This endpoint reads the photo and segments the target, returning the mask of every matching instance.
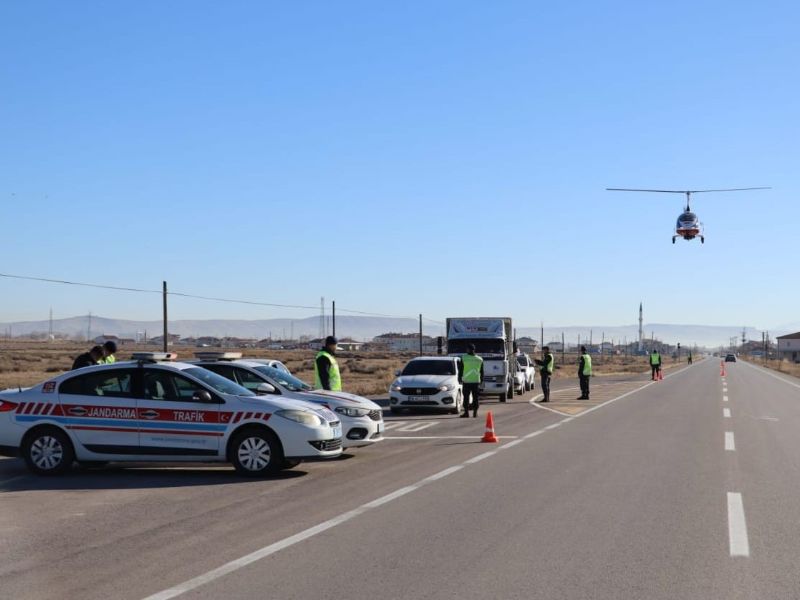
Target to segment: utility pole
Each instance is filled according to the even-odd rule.
[[[167,283],[166,281],[163,281],[163,290],[162,294],[163,304],[163,351],[166,352],[168,351],[168,322]]]
[[[422,318],[422,314],[419,314],[419,355],[422,356],[423,354],[423,331]]]
[[[540,348],[542,348],[545,344],[544,336],[543,321],[540,321]]]
[[[53,340],[54,339],[53,330],[53,314],[52,307],[50,307],[49,316],[49,325],[48,338],[48,342]]]
[[[332,303],[332,336],[336,338],[336,315],[335,300],[333,300]]]
[[[91,340],[91,328],[92,314],[90,310],[88,315],[87,336],[87,342]]]
[[[565,335],[563,331],[562,330],[561,341],[562,345],[561,360],[562,364],[564,363],[565,359]]]

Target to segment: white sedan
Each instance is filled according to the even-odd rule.
[[[458,379],[458,368],[459,358],[452,356],[417,357],[408,362],[402,370],[397,372],[397,377],[390,387],[390,411],[397,414],[401,409],[424,408],[444,409],[454,414],[461,412],[463,405],[463,391]]]
[[[87,367],[65,373],[27,390],[0,392],[0,455],[22,456],[31,471],[43,475],[64,473],[75,460],[89,464],[130,461],[231,462],[241,475],[258,476],[294,466],[304,460],[334,458],[342,453],[341,422],[334,413],[316,405],[257,395],[226,379],[195,365],[171,361],[168,354],[142,353],[133,361]]]
[[[285,368],[274,367],[256,359],[240,358],[241,354],[228,352],[213,358],[209,357],[194,363],[237,383],[255,393],[270,395],[288,400],[297,400],[325,407],[334,412],[341,421],[343,430],[343,448],[350,448],[368,446],[382,440],[384,425],[382,407],[366,398],[344,392],[334,392],[323,390],[317,390],[289,373]]]

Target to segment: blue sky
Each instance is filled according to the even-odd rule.
[[[2,272],[151,289],[167,280],[174,291],[288,304],[317,305],[321,295],[346,308],[397,315],[512,315],[520,325],[624,324],[634,322],[640,298],[653,322],[770,326],[800,321],[797,312],[798,139],[798,5],[790,2],[402,2],[19,2],[0,3],[0,175]],[[57,317],[92,313],[119,318],[158,318],[159,297],[0,279],[0,321],[45,318],[51,305]],[[611,194],[604,187],[745,187],[771,184],[773,191],[698,196],[694,207],[706,225],[706,244],[669,241],[682,198],[663,195]],[[263,318],[305,316],[309,311],[235,305],[174,298],[173,318]]]

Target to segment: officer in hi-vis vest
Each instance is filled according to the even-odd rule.
[[[581,392],[581,396],[576,399],[581,400],[589,400],[590,384],[590,379],[592,376],[592,363],[591,356],[589,355],[585,346],[581,346],[581,356],[579,362],[578,373]]]
[[[660,353],[654,349],[651,351],[650,358],[651,374],[652,380],[656,380],[660,376],[662,360]]]
[[[335,356],[338,340],[332,336],[328,336],[325,341],[325,346],[317,353],[314,364],[315,388],[333,391],[341,391],[342,387],[340,371]]]
[[[463,413],[460,417],[465,418],[469,417],[469,411],[472,407],[473,415],[476,419],[479,406],[480,385],[483,380],[484,373],[483,368],[483,359],[475,354],[475,347],[473,343],[468,346],[468,353],[461,356],[461,360],[459,364],[459,378],[463,385]]]
[[[541,360],[535,360],[536,365],[540,367],[540,378],[543,395],[541,402],[550,402],[550,382],[554,369],[554,358],[548,346],[542,347],[543,357]]]

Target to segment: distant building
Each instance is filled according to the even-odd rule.
[[[777,350],[779,357],[790,360],[794,362],[800,362],[800,332],[799,332],[777,337]]]
[[[419,351],[420,347],[420,338],[419,334],[386,333],[378,336],[373,339],[373,343],[385,347],[388,351],[395,352],[408,352]],[[437,351],[437,340],[427,335],[422,335],[422,349],[423,353],[431,353],[435,354]]]

